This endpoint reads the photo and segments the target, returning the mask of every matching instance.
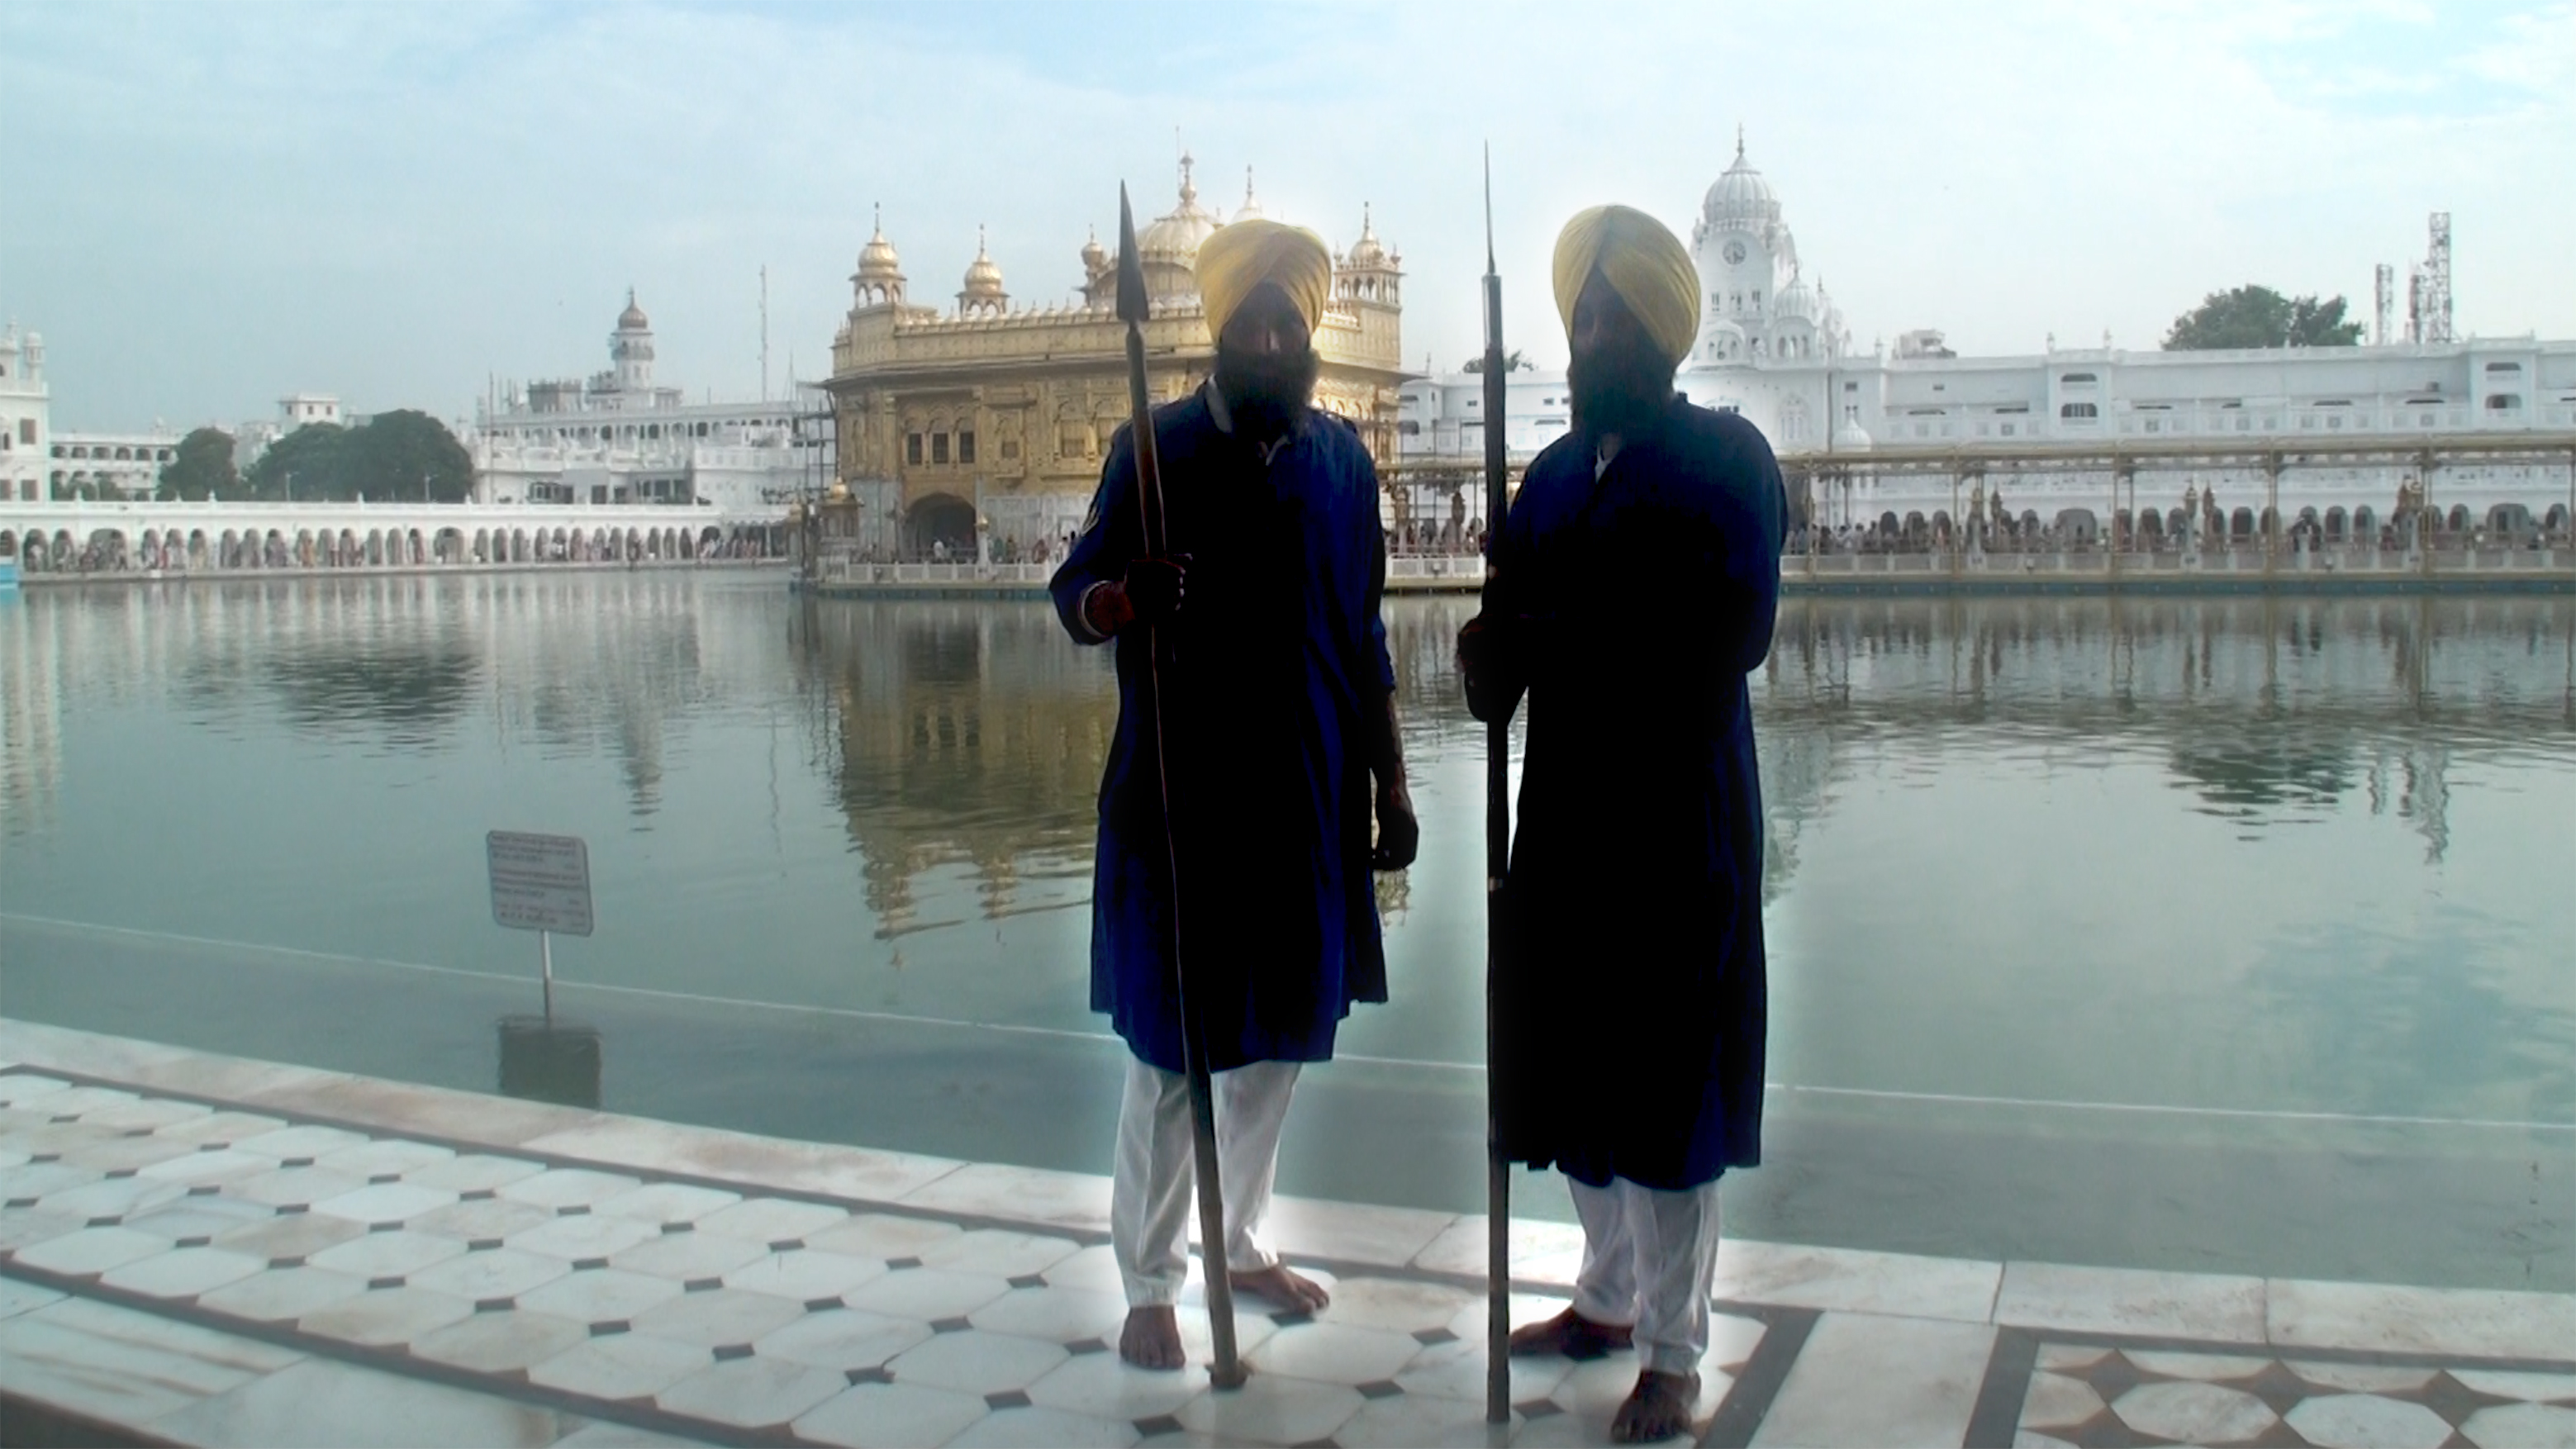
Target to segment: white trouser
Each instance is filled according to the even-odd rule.
[[[1659,1373],[1694,1374],[1709,1342],[1710,1299],[1720,1231],[1719,1189],[1716,1181],[1679,1191],[1656,1190],[1616,1177],[1604,1188],[1569,1180],[1573,1202],[1585,1233],[1585,1247],[1573,1302],[1574,1312],[1594,1323],[1632,1325],[1642,1367]]]
[[[1130,1055],[1118,1131],[1111,1213],[1113,1251],[1131,1308],[1176,1303],[1187,1271],[1186,1241],[1194,1195],[1193,1141],[1186,1076],[1157,1069]],[[1269,1268],[1279,1260],[1258,1235],[1270,1205],[1280,1135],[1301,1063],[1263,1061],[1215,1074],[1212,1080],[1228,1266],[1236,1272]]]

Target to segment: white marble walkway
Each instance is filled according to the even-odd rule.
[[[0,1020],[0,1402],[21,1434],[99,1431],[191,1444],[1161,1444],[1597,1444],[1635,1372],[1631,1358],[1516,1365],[1511,1425],[1482,1423],[1482,1219],[1334,1202],[1283,1200],[1277,1233],[1292,1257],[1332,1283],[1334,1305],[1316,1318],[1246,1316],[1240,1334],[1256,1376],[1243,1391],[1211,1392],[1204,1372],[1143,1374],[1107,1350],[1124,1310],[1106,1246],[1106,1178],[792,1142],[220,1056]],[[2576,1444],[2576,1298],[1968,1261],[1730,1241],[1721,1255],[1717,1334],[1703,1373],[1702,1442],[1782,1444]],[[1570,1227],[1521,1221],[1512,1232],[1521,1313],[1553,1312],[1569,1284],[1578,1241]]]

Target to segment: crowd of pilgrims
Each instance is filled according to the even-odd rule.
[[[2136,526],[2118,520],[2107,533],[2090,523],[2043,524],[2034,518],[1999,520],[1973,538],[1944,519],[1924,523],[1919,516],[1902,525],[1882,520],[1863,524],[1791,525],[1787,554],[1841,555],[1938,554],[1977,545],[1987,552],[2014,554],[2094,553],[2114,548],[2121,552],[2168,553],[2184,551],[2189,545],[2184,529],[2143,521]],[[2280,547],[2286,551],[2365,550],[2394,554],[2408,549],[2411,526],[2405,519],[2341,532],[2314,518],[2300,517],[2282,528]],[[2435,549],[2546,548],[2569,546],[2569,530],[2534,527],[2516,530],[2450,526],[2437,516],[2424,536]],[[2198,545],[2209,552],[2264,548],[2263,534],[2245,521],[2205,520]]]

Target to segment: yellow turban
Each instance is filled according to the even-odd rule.
[[[1195,271],[1212,339],[1219,334],[1246,297],[1263,282],[1277,284],[1302,315],[1311,335],[1319,328],[1331,279],[1331,258],[1325,243],[1312,231],[1266,219],[1248,219],[1223,226],[1207,237],[1197,252]]]
[[[1679,239],[1654,218],[1629,206],[1605,205],[1581,211],[1563,228],[1554,253],[1553,280],[1555,296],[1568,334],[1572,333],[1576,303],[1590,277],[1597,269],[1648,331],[1667,359],[1677,364],[1691,351],[1699,320],[1699,278]]]

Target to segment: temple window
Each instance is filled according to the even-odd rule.
[[[932,434],[930,438],[931,450],[931,461],[933,465],[946,465],[950,460],[950,435],[944,432]]]
[[[905,460],[908,465],[919,466],[924,462],[924,452],[923,435],[918,431],[906,433]]]
[[[977,461],[976,444],[976,433],[970,429],[961,429],[957,434],[957,461],[963,465],[972,465]]]

